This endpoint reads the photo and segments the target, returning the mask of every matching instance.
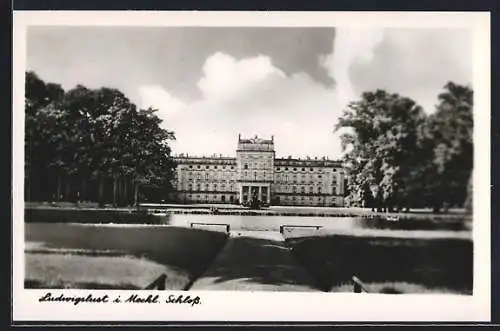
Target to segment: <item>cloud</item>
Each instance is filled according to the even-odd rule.
[[[258,135],[264,137],[275,136],[277,154],[283,156],[329,156],[333,158],[340,153],[340,146],[332,133],[334,120],[339,115],[335,108],[336,96],[334,91],[315,81],[308,74],[300,73],[288,76],[273,65],[269,57],[261,55],[237,60],[229,55],[221,53],[215,53],[206,60],[202,69],[203,75],[197,83],[202,95],[201,99],[189,102],[174,98],[169,92],[158,86],[140,88],[141,99],[160,109],[160,115],[168,127],[176,132],[177,141],[172,144],[175,153],[187,152],[193,155],[206,155],[213,152],[228,155],[235,155],[237,135],[248,136]]]
[[[186,104],[180,99],[176,98],[171,95],[164,89],[159,85],[147,85],[139,87],[139,95],[142,108],[154,107],[159,109],[163,116],[168,116],[177,112],[184,108],[185,108]]]
[[[366,63],[370,63],[374,56],[375,49],[384,38],[384,30],[379,28],[339,28],[336,32],[332,53],[324,58],[322,63],[336,83],[336,91],[338,95],[338,102],[337,107],[343,109],[350,101],[354,100],[357,96],[350,77],[350,68],[356,61]]]
[[[378,43],[369,62],[354,62],[350,70],[350,79],[354,88],[358,92],[380,88],[412,98],[425,108],[425,112],[432,113],[437,102],[437,96],[449,80],[461,84],[470,84],[472,80],[472,32],[467,29],[431,28],[409,29],[399,28],[401,29],[385,29],[383,40]]]
[[[139,87],[139,92],[140,106],[145,109],[151,107],[158,109],[158,116],[163,119],[162,126],[167,129],[172,129],[168,126],[168,122],[164,120],[169,119],[170,118],[180,111],[186,108],[186,103],[182,100],[178,98],[174,97],[163,88],[159,85],[145,85]]]
[[[232,57],[223,53],[217,52],[208,58],[204,64],[202,69],[204,76],[198,81],[198,87],[206,98],[222,98],[229,97],[246,90],[264,81],[269,77],[274,75],[285,76],[282,71],[273,66],[269,57],[261,55],[256,57],[246,58],[239,61]]]
[[[303,72],[288,75],[273,65],[270,57],[262,55],[237,59],[225,53],[217,52],[208,57],[200,69],[202,74],[197,83],[201,96],[198,100],[188,101],[176,97],[158,85],[144,86],[139,91],[143,105],[148,104],[160,109],[160,115],[168,128],[175,131],[177,139],[172,145],[175,153],[188,153],[194,155],[207,155],[213,152],[235,156],[237,135],[250,136],[257,134],[263,137],[274,135],[278,156],[326,156],[338,159],[341,155],[340,132],[333,133],[334,126],[346,105],[359,97],[361,92],[380,88],[412,98],[430,111],[442,87],[449,79],[466,85],[472,77],[471,35],[458,30],[434,29],[337,29],[331,54],[318,59],[336,83],[333,87],[319,83]]]

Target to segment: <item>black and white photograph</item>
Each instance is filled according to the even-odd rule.
[[[38,303],[81,293],[123,293],[122,300],[133,303],[153,300],[155,294],[174,293],[195,306],[207,296],[237,295],[240,301],[254,294],[299,298],[379,298],[385,303],[416,295],[420,301],[438,298],[475,301],[489,283],[477,270],[489,271],[482,245],[489,243],[489,174],[477,156],[480,150],[482,162],[489,160],[489,123],[489,103],[484,98],[489,77],[482,78],[477,49],[481,39],[471,22],[482,20],[481,16],[446,25],[446,14],[415,25],[416,12],[408,25],[404,18],[392,22],[376,19],[373,24],[346,24],[349,18],[325,21],[322,15],[308,25],[302,20],[272,18],[239,21],[228,13],[217,20],[216,13],[197,14],[212,19],[208,22],[177,19],[171,24],[134,24],[132,20],[101,24],[105,16],[87,17],[87,24],[64,20],[22,25],[23,44],[16,75],[22,104],[14,103],[14,114],[23,119],[17,135],[19,216],[15,228],[19,291],[40,293]],[[324,315],[325,306],[312,315],[319,319],[337,318]],[[458,303],[456,317],[467,319]]]

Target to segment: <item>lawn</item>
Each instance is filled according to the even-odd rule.
[[[412,294],[460,294],[471,294],[467,292],[461,293],[463,292],[455,290],[445,287],[431,287],[420,284],[410,283],[402,281],[396,282],[376,282],[364,283],[364,288],[370,293],[400,294]],[[353,284],[351,282],[333,286],[330,290],[330,292],[353,292]]]
[[[97,254],[87,255],[78,255],[62,252],[60,253],[25,253],[26,272],[25,287],[30,288],[68,288],[91,289],[144,289],[162,274],[168,275],[165,287],[173,290],[182,290],[190,281],[188,272],[159,264],[146,258],[140,258],[133,256],[101,256]]]
[[[26,223],[25,228],[25,281],[27,287],[46,288],[110,288],[133,289],[143,288],[163,274],[167,274],[166,289],[174,290],[186,288],[205,270],[225,243],[227,235],[221,232],[163,226],[119,226],[83,224],[37,223]]]

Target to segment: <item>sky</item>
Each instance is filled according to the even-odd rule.
[[[108,87],[117,88],[141,108],[156,108],[165,128],[174,131],[177,140],[170,144],[174,154],[182,153],[195,156],[209,156],[215,154],[235,156],[238,133],[245,137],[274,137],[277,157],[325,157],[336,159],[342,155],[339,134],[334,132],[334,125],[348,102],[356,100],[362,92],[379,89],[413,98],[428,114],[434,111],[438,95],[448,81],[472,86],[472,35],[469,30],[454,28],[383,29],[375,28],[234,27],[60,27],[38,26],[28,28],[26,69],[33,71],[44,81],[58,83],[67,91],[79,84],[92,88]]]

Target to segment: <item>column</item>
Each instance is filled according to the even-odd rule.
[[[262,201],[262,187],[260,186],[258,186],[258,200],[261,201]]]
[[[267,204],[270,205],[271,195],[271,185],[269,185],[267,189]]]
[[[239,190],[239,203],[241,204],[243,201],[243,185],[240,185]]]
[[[344,178],[343,173],[339,173],[338,178],[339,195],[344,195]]]

